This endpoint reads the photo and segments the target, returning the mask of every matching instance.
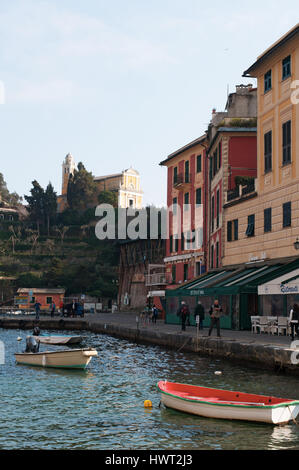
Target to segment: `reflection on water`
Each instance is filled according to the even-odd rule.
[[[95,347],[99,353],[98,358],[93,358],[86,371],[78,371],[16,366],[13,353],[25,346],[16,342],[18,334],[14,331],[0,330],[0,339],[6,343],[6,364],[0,367],[0,379],[1,407],[0,448],[5,449],[171,449],[183,450],[210,449],[299,449],[299,427],[292,423],[282,428],[265,424],[218,420],[198,417],[159,407],[160,399],[155,383],[163,379],[215,388],[240,390],[245,392],[299,399],[299,379],[238,366],[219,360],[202,358],[197,355],[165,351],[157,347],[140,346],[105,336],[88,334],[85,339],[85,346]],[[144,400],[152,400],[153,409],[144,409]],[[222,371],[222,376],[214,375],[216,371]],[[20,335],[24,339],[27,333],[22,331]]]

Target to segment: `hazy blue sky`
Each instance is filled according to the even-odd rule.
[[[59,194],[61,189],[61,165],[66,154],[71,151],[77,163],[81,161],[96,176],[118,172],[130,166],[140,171],[145,203],[164,204],[166,200],[166,170],[158,165],[170,153],[201,135],[206,129],[213,107],[223,111],[226,103],[227,89],[234,91],[236,84],[250,82],[241,75],[255,60],[259,54],[298,22],[299,10],[298,0],[270,0],[243,2],[233,0],[209,2],[198,0],[0,0],[0,80],[5,84],[6,100],[0,107],[0,170],[4,175],[10,190],[23,195],[29,192],[32,180],[36,179],[45,187],[50,180]]]

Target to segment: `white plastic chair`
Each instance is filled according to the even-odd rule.
[[[263,315],[260,319],[258,327],[260,335],[262,333],[268,333],[269,331],[269,324],[268,317],[264,316]]]
[[[260,317],[258,316],[251,316],[251,332],[253,333],[257,333],[257,329],[259,325],[259,323]]]
[[[268,330],[269,334],[275,334],[278,330],[277,331],[278,323],[278,317],[270,317],[269,315],[268,320]]]
[[[286,317],[278,317],[277,327],[277,331],[278,337],[280,334],[284,334],[284,331],[287,336],[288,332],[288,318]]]

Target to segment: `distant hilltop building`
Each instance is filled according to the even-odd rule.
[[[143,206],[143,192],[140,188],[140,176],[138,171],[137,171],[131,167],[119,173],[95,177],[93,178],[98,187],[98,192],[107,191],[117,192],[118,196],[118,207],[123,208],[130,208],[141,209]],[[67,208],[67,191],[69,178],[71,174],[73,174],[76,166],[75,163],[74,158],[70,153],[65,156],[62,166],[62,191],[60,196],[58,196],[58,211],[61,212]]]

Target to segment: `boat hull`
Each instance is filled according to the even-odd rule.
[[[54,351],[50,351],[35,353],[15,353],[15,358],[17,363],[19,364],[42,367],[51,368],[83,369],[85,369],[93,356],[97,356],[97,351],[94,349],[77,349],[72,350]]]
[[[299,412],[299,401],[286,400],[286,402],[278,405],[270,406],[266,406],[259,404],[242,405],[241,403],[232,404],[232,401],[228,404],[223,403],[219,404],[215,402],[206,402],[207,398],[200,399],[201,391],[206,390],[198,386],[199,397],[194,397],[190,399],[180,396],[175,396],[175,391],[167,392],[163,386],[164,382],[159,382],[158,387],[161,393],[161,401],[166,407],[187,413],[204,417],[218,419],[235,420],[259,422],[275,424],[285,424],[292,420],[295,420]],[[194,390],[195,387],[192,387],[192,394],[195,395]],[[215,395],[216,390],[213,390],[213,394]]]

